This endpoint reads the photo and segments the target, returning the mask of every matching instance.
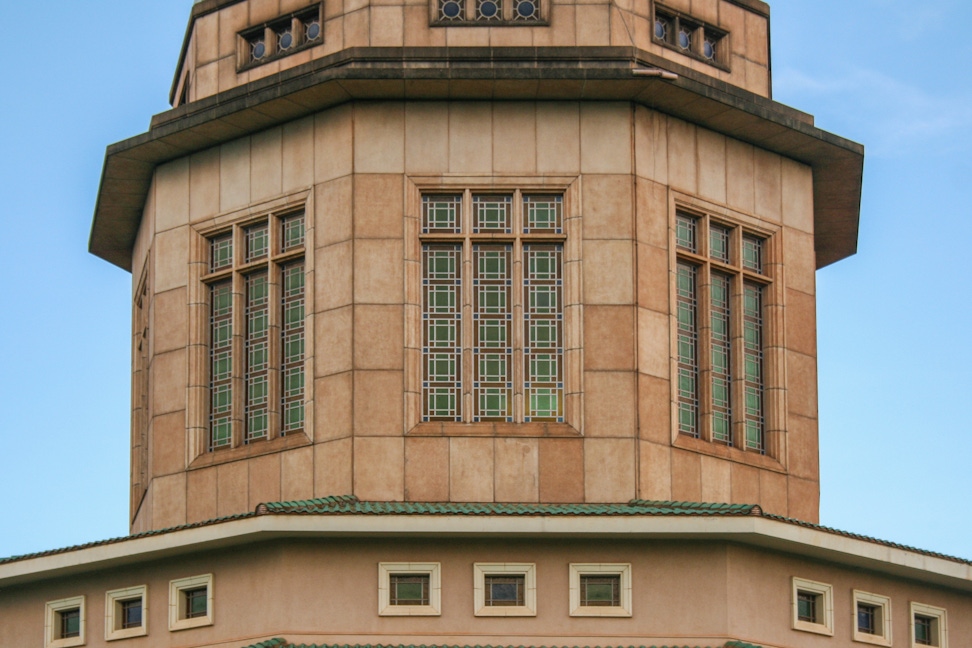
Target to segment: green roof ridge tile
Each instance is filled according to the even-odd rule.
[[[251,645],[244,648],[702,648],[698,646],[679,645],[625,646],[598,645],[593,647],[588,645],[582,646],[553,645],[549,646],[487,644],[459,645],[453,644],[372,644],[293,644],[282,638],[275,638]],[[758,645],[738,641],[728,641],[721,648],[762,648]]]

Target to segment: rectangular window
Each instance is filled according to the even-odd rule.
[[[209,322],[209,450],[218,450],[275,438],[303,430],[305,385],[304,368],[305,285],[304,250],[305,226],[302,212],[276,215],[209,237],[209,272],[203,279],[208,286],[210,315]]]
[[[522,606],[524,603],[525,575],[497,575],[485,575],[484,583],[485,587],[485,606]]]
[[[438,616],[440,612],[440,563],[378,563],[379,587],[379,614],[383,616]]]
[[[422,306],[423,348],[422,421],[485,422],[564,421],[563,240],[562,197],[558,195],[528,194],[517,191],[507,194],[465,192],[453,194],[429,194],[422,197]]]
[[[214,600],[213,585],[213,574],[202,575],[170,581],[169,598],[169,629],[174,631],[203,626],[212,625]]]
[[[708,217],[679,211],[675,220],[675,242],[677,257],[675,278],[677,341],[677,424],[681,434],[761,453],[766,452],[764,395],[765,291],[771,280],[764,272],[765,239],[736,225],[716,222]]]
[[[720,67],[726,67],[728,62],[727,39],[728,34],[724,31],[692,19],[677,11],[661,8],[656,5],[654,12],[654,25],[653,38],[654,42],[681,53]]]
[[[853,600],[855,616],[853,637],[855,641],[890,647],[892,643],[891,602],[889,597],[853,590]]]
[[[580,593],[582,606],[593,606],[616,607],[620,605],[620,587],[621,577],[617,574],[598,575],[594,574],[580,575]]]
[[[147,614],[147,585],[140,586],[110,591],[106,593],[106,640],[114,640],[147,635],[147,627],[145,622]]]
[[[59,628],[58,638],[64,638],[79,637],[81,628],[81,617],[79,608],[73,608],[58,612]]]
[[[69,648],[85,644],[86,619],[85,614],[85,596],[79,596],[48,602],[45,606],[45,648]]]
[[[833,636],[833,598],[831,585],[805,579],[793,577],[792,582],[793,608],[792,628],[798,630]]]
[[[631,616],[632,608],[631,575],[631,565],[626,563],[614,564],[580,564],[572,563],[569,567],[570,589],[570,616]]]
[[[239,46],[239,66],[241,70],[267,63],[322,43],[323,39],[320,3],[311,7],[276,19],[240,33],[238,38]]]
[[[476,616],[536,616],[536,566],[531,563],[474,563],[474,608]]]
[[[947,648],[948,642],[948,634],[946,610],[942,608],[915,602],[911,603],[912,646],[932,646],[936,648]]]

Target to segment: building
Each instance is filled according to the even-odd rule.
[[[91,235],[91,252],[133,274],[131,537],[0,561],[0,646],[284,646],[297,645],[568,646],[702,645],[727,646],[964,645],[972,635],[972,563],[818,527],[815,270],[856,252],[863,147],[813,127],[813,117],[771,101],[768,6],[758,0],[569,3],[556,0],[345,0],[204,0],[193,7],[172,90],[173,109],[153,118],[149,132],[109,147]]]

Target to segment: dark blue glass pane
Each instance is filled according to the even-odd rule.
[[[480,4],[480,11],[483,16],[488,17],[492,17],[496,15],[497,11],[497,5],[493,2],[487,1]]]
[[[497,584],[495,583],[491,585],[491,598],[495,601],[517,601],[517,586],[513,583],[503,583]]]
[[[664,39],[666,35],[666,26],[663,21],[657,20],[655,23],[655,37],[660,39]]]
[[[320,34],[320,25],[317,23],[311,23],[307,29],[307,37],[310,41],[318,38]]]
[[[281,49],[288,49],[292,46],[293,42],[293,37],[291,33],[287,33],[282,35],[280,39],[280,45]]]
[[[521,1],[517,6],[517,10],[520,15],[525,18],[532,17],[536,10],[535,6],[532,2],[526,1]]]
[[[458,16],[460,12],[460,6],[458,2],[451,1],[444,3],[442,11],[445,16],[449,18],[454,18]]]
[[[684,49],[688,49],[690,45],[690,37],[688,33],[684,31],[679,32],[679,43],[680,47]]]
[[[261,42],[256,44],[253,49],[253,56],[255,59],[259,59],[263,58],[266,52],[265,44]]]

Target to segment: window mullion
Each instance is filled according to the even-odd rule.
[[[460,349],[462,384],[462,422],[471,422],[475,406],[473,397],[474,369],[473,344],[474,346],[473,295],[474,272],[472,256],[472,242],[469,234],[472,230],[472,198],[470,190],[466,190],[463,195],[461,218],[462,244],[462,277],[465,279],[462,284],[462,301],[460,322],[461,330]]]
[[[712,329],[712,271],[711,264],[707,263],[698,268],[697,293],[697,351],[698,375],[697,394],[699,406],[699,423],[698,430],[699,438],[708,441],[713,441],[712,428]]]
[[[269,418],[268,433],[268,438],[273,439],[281,436],[282,424],[282,375],[281,371],[282,351],[281,338],[282,334],[283,298],[281,284],[281,268],[277,263],[271,262],[268,266],[269,315],[268,338],[268,414]],[[272,250],[279,249],[271,238]],[[270,230],[277,229],[275,222]]]
[[[519,191],[515,191],[512,206],[512,221],[514,238],[512,254],[513,262],[512,283],[510,293],[512,316],[511,326],[513,403],[513,421],[522,423],[525,414],[524,391],[525,373],[524,342],[524,306],[523,302],[524,282],[523,252],[521,235],[523,231],[522,197]]]
[[[730,293],[730,355],[731,389],[731,416],[733,436],[733,446],[746,451],[745,424],[745,365],[744,350],[745,346],[743,312],[744,286],[740,276],[736,274],[731,282]]]

